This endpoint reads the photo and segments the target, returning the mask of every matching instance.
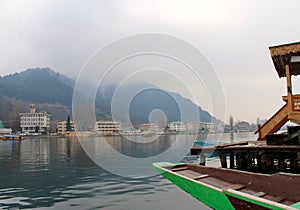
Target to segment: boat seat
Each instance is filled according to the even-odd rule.
[[[273,198],[272,201],[279,203],[285,200],[285,198],[281,196],[277,196]]]
[[[264,192],[256,192],[258,193],[254,194],[254,196],[261,197],[267,194]]]
[[[205,174],[201,174],[203,175],[200,175],[192,178],[195,180],[201,179],[209,177],[209,175]]]
[[[234,184],[227,186],[222,189],[224,190],[229,189],[236,190],[240,190],[246,188],[246,186],[241,184]]]
[[[186,170],[189,168],[187,167],[180,167],[179,168],[175,168],[171,169],[172,172],[183,171],[181,170]]]

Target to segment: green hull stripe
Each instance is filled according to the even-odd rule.
[[[161,168],[158,168],[154,166],[156,170],[160,173],[166,178],[179,187],[190,194],[195,198],[199,200],[208,206],[215,209],[219,209],[234,210],[234,208],[225,194],[220,191],[213,189],[209,187],[205,186],[198,182],[197,183],[191,180],[183,178],[179,176],[177,176]]]
[[[227,192],[225,192],[225,194],[229,195],[238,199],[246,201],[250,203],[256,204],[256,205],[264,207],[270,209],[278,210],[282,210],[285,208],[274,207],[276,206],[270,205],[269,205],[265,203],[250,199],[246,197],[238,195],[233,193]]]
[[[222,191],[211,186],[206,186],[206,184],[181,176],[170,171],[162,167],[170,166],[174,166],[179,164],[161,163],[157,163],[153,164],[156,171],[176,185],[193,196],[195,198],[199,200],[208,206],[215,209],[224,209],[229,210],[234,208],[226,195],[228,195],[241,200],[270,209],[279,210],[286,209],[300,209],[300,202],[294,204],[290,206],[286,206],[281,204],[276,204],[272,205],[272,204],[257,200],[249,198],[245,196],[241,195],[228,191]]]

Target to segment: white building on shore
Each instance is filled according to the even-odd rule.
[[[156,123],[144,123],[139,125],[139,130],[140,130],[145,133],[156,133],[161,131],[158,124]]]
[[[63,134],[67,133],[67,121],[65,120],[66,121],[61,121],[57,123],[57,133],[59,134]],[[75,130],[75,126],[73,122],[74,121],[70,121],[70,128],[71,126],[70,132],[74,132]]]
[[[121,123],[120,122],[110,121],[97,121],[95,124],[95,132],[100,134],[101,135],[107,136],[112,135],[119,135],[122,131]]]
[[[30,107],[30,112],[28,113],[19,113],[20,119],[20,125],[22,133],[36,133],[37,130],[40,133],[46,132],[49,130],[50,126],[50,115],[43,111],[44,112],[36,112],[36,105],[32,104]]]
[[[186,125],[188,133],[189,132],[213,132],[214,130],[215,125],[214,123],[202,122],[188,122]]]
[[[183,123],[185,122],[176,121],[178,122],[172,122],[168,124],[168,129],[169,131],[182,132],[190,132],[194,133],[203,132],[214,132],[215,123],[201,122],[189,122]]]
[[[178,121],[176,122],[172,122],[168,124],[168,130],[178,132],[185,132],[187,131],[187,127],[186,126],[183,122]]]

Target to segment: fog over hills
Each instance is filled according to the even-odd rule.
[[[29,111],[29,105],[33,103],[37,105],[38,110],[42,111],[46,111],[51,114],[52,128],[54,128],[57,121],[65,120],[67,115],[71,115],[72,107],[72,99],[75,82],[74,80],[64,75],[54,71],[49,68],[32,68],[22,72],[0,77],[0,120],[2,120],[6,127],[11,127],[19,131],[19,112],[25,112]],[[147,88],[143,88],[143,84],[134,84],[127,86],[121,90],[121,94],[115,94],[117,89],[117,85],[112,84],[101,88],[97,93],[95,100],[96,116],[97,120],[104,120],[111,119],[124,121],[126,115],[129,115],[129,121],[137,123],[146,123],[150,121],[149,116],[153,110],[161,110],[161,112],[169,121],[199,121],[210,122],[212,118],[210,114],[199,107],[190,100],[183,97],[177,93],[172,92],[160,89],[157,87],[147,84]],[[124,103],[133,91],[138,92],[131,99],[129,104]]]

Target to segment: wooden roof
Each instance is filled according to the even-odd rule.
[[[291,62],[291,57],[294,56],[300,56],[300,42],[294,42],[296,43],[292,43],[275,46],[269,47],[270,53],[276,70],[279,76],[280,77],[284,77],[286,76],[285,69],[285,65],[289,63],[290,69],[290,74],[293,75],[300,75],[300,62]]]

